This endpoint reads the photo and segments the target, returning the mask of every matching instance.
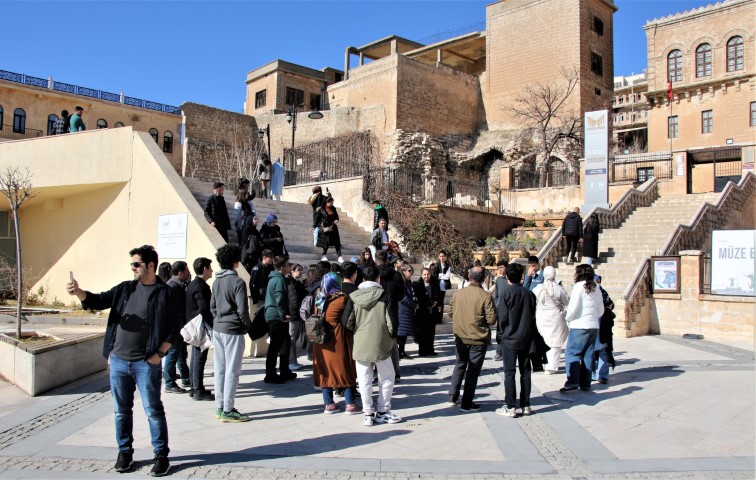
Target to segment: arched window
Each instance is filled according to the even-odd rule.
[[[149,131],[149,133],[152,137],[157,144],[158,142],[158,133],[157,129],[153,128],[152,127]]]
[[[115,128],[124,127],[124,124],[121,122],[116,122],[114,125]]]
[[[3,109],[1,105],[0,107],[0,130],[2,130],[3,126]]]
[[[47,135],[53,135],[54,128],[56,123],[58,119],[57,115],[53,114],[52,114],[48,116],[47,129]]]
[[[698,46],[696,50],[696,78],[711,76],[712,72],[712,56],[711,47],[707,42]]]
[[[734,36],[727,41],[727,72],[742,70],[744,69],[744,49],[742,36]]]
[[[98,119],[97,121],[96,128],[99,129],[106,129],[108,125],[106,120],[104,119]]]
[[[25,133],[25,127],[26,113],[22,108],[18,108],[14,111],[13,130],[14,133]]]
[[[668,63],[667,67],[668,71],[668,82],[678,82],[682,81],[682,55],[680,50],[672,50],[668,55]]]
[[[173,141],[173,136],[172,132],[168,131],[164,132],[163,152],[168,153],[172,153]]]

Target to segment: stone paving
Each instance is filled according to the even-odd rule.
[[[361,416],[322,415],[321,395],[312,388],[309,369],[300,370],[300,378],[284,385],[263,384],[264,359],[245,359],[236,408],[254,418],[247,424],[223,424],[214,418],[214,402],[195,402],[186,395],[163,394],[170,431],[172,476],[176,478],[335,479],[402,478],[461,479],[625,479],[629,478],[730,479],[754,479],[756,438],[754,351],[707,341],[690,341],[664,336],[615,340],[618,367],[611,375],[609,385],[594,384],[592,392],[559,394],[565,376],[533,374],[533,415],[510,420],[493,413],[504,397],[501,374],[490,350],[480,379],[476,401],[482,405],[480,413],[464,414],[445,404],[453,362],[453,343],[450,335],[438,336],[439,357],[402,361],[402,383],[396,386],[392,409],[406,420],[400,424],[363,427]],[[28,398],[6,383],[0,383],[0,478],[124,478],[111,469],[116,455],[112,408],[107,375],[103,372],[41,397]],[[135,468],[132,475],[148,475],[152,456],[146,419],[137,400],[135,416]],[[205,381],[212,387],[211,364]]]

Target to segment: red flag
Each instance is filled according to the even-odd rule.
[[[667,89],[668,98],[671,102],[673,99],[672,86],[672,82],[670,81],[669,81]]]

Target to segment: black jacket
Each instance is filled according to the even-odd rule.
[[[262,244],[259,231],[253,226],[251,226],[245,230],[243,235],[244,241],[242,248],[241,263],[250,274],[252,270],[252,268],[261,260]]]
[[[276,255],[283,255],[284,251],[284,241],[279,225],[271,226],[266,223],[260,228],[260,238],[263,248],[269,249]]]
[[[389,224],[389,219],[388,214],[386,208],[381,205],[379,208],[374,209],[374,215],[373,230],[377,229],[380,219],[385,219],[387,228],[388,228]]]
[[[172,344],[176,343],[179,337],[179,329],[184,320],[180,313],[183,309],[176,300],[175,291],[158,278],[156,287],[150,296],[148,302],[148,338],[144,356],[149,357],[156,353],[163,342]],[[115,344],[117,326],[121,319],[126,305],[131,295],[136,290],[137,280],[122,282],[108,291],[97,294],[86,291],[86,297],[82,304],[83,308],[89,310],[101,310],[110,309],[103,346],[103,357],[108,358]]]
[[[202,316],[203,322],[212,328],[213,324],[213,317],[210,310],[211,290],[204,279],[196,276],[190,283],[186,291],[186,323],[200,313]]]
[[[250,292],[253,303],[257,303],[265,301],[269,275],[274,269],[273,265],[264,265],[260,262],[249,271],[251,279],[250,282]]]
[[[287,290],[289,303],[289,309],[292,320],[300,320],[299,311],[302,303],[307,294],[306,286],[300,281],[288,276],[286,279]]]
[[[562,225],[562,231],[563,235],[568,236],[574,236],[583,237],[583,228],[582,219],[578,213],[574,212],[570,212],[565,218]]]
[[[511,285],[504,293],[497,308],[498,328],[501,332],[500,343],[506,348],[529,351],[535,335],[537,331],[535,314],[537,300],[533,293],[518,283]]]
[[[223,229],[227,230],[231,229],[231,225],[224,197],[221,195],[211,195],[207,200],[204,210],[205,219],[210,223],[215,222],[217,230]]]
[[[378,266],[380,277],[379,282],[384,289],[388,294],[391,300],[389,304],[389,313],[394,327],[392,331],[392,336],[396,336],[398,324],[398,313],[399,305],[405,294],[405,284],[401,274],[394,269],[391,265],[385,264]]]

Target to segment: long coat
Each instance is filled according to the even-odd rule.
[[[325,206],[315,211],[315,226],[319,228],[319,237],[327,238],[328,246],[340,248],[341,247],[340,238],[338,227],[334,222],[339,220],[339,216],[337,211],[334,207],[329,211]],[[319,239],[318,245],[322,247],[325,246],[325,241]],[[330,227],[331,231],[326,232],[323,230]]]
[[[598,258],[598,238],[600,229],[598,223],[596,222],[585,226],[582,250],[583,257]]]
[[[411,282],[405,282],[405,295],[399,304],[399,317],[398,336],[414,336],[415,332],[415,312],[417,305],[417,301],[414,295],[414,291]]]
[[[325,320],[332,330],[333,335],[329,342],[322,344],[313,344],[313,378],[314,386],[320,388],[346,388],[357,384],[355,363],[352,359],[353,346],[354,342],[353,335],[340,321],[347,302],[347,296],[340,293],[327,298],[326,305]]]

